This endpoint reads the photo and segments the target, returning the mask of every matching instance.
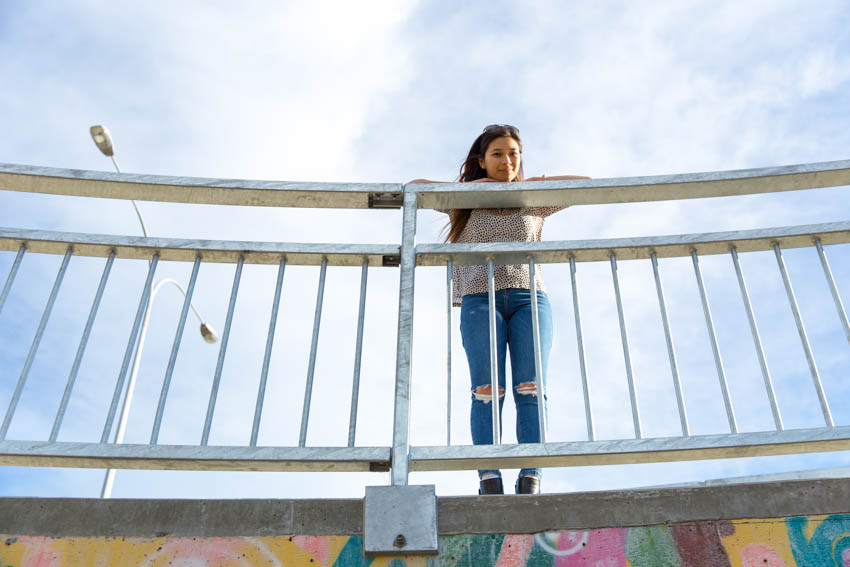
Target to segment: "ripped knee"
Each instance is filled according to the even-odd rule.
[[[515,389],[516,393],[522,395],[529,395],[536,396],[538,395],[537,386],[536,382],[532,381],[530,382],[525,382],[518,385]]]
[[[479,386],[473,390],[473,395],[475,400],[481,401],[485,403],[490,403],[492,400],[492,386],[488,384],[488,385]],[[504,397],[505,392],[503,388],[499,387],[499,396],[500,398]]]

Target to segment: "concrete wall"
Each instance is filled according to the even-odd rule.
[[[137,565],[185,567],[262,565],[267,566],[460,566],[709,567],[850,566],[850,482],[833,480],[759,484],[732,487],[514,497],[483,497],[440,499],[438,509],[440,555],[364,558],[360,530],[362,509],[360,501],[112,501],[57,499],[0,499],[0,567]],[[511,529],[485,534],[494,517]],[[665,511],[672,522],[647,522]],[[588,525],[603,521],[608,526],[581,527],[582,517]],[[741,517],[747,508],[760,514]],[[728,517],[704,518],[721,512]],[[811,513],[816,507],[827,513]]]
[[[0,536],[0,563],[1,567],[106,566],[118,565],[173,566],[289,566],[320,567],[439,566],[443,567],[486,566],[519,567],[523,566],[686,567],[728,566],[741,567],[850,566],[850,514],[773,519],[757,519],[573,531],[569,530],[533,534],[440,536],[440,554],[436,557],[364,558],[361,536],[290,536],[189,538],[185,537],[135,538],[85,537]]]

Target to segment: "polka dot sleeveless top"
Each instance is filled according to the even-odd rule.
[[[543,225],[546,217],[566,207],[527,207],[525,208],[473,209],[468,222],[457,243],[520,242],[540,242]],[[463,295],[488,292],[487,266],[475,265],[463,266],[453,265],[453,306],[460,306]],[[494,269],[494,278],[495,290],[514,288],[527,289],[531,288],[529,268],[527,264],[516,264],[512,265],[496,265]],[[535,281],[537,290],[545,291],[541,267],[537,265]],[[448,209],[439,211],[448,214]]]

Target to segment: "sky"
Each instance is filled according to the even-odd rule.
[[[0,2],[0,162],[103,171],[113,167],[89,139],[88,126],[104,123],[112,133],[122,171],[165,175],[298,181],[406,182],[416,177],[452,181],[473,139],[487,123],[509,123],[520,127],[526,175],[580,174],[599,178],[726,170],[847,159],[850,146],[850,7],[844,2],[575,2],[256,2],[239,6],[226,2],[36,2]],[[850,201],[844,187],[770,195],[571,208],[547,219],[544,240],[564,240],[708,232],[847,220]],[[150,233],[161,237],[335,243],[399,243],[400,211],[273,209],[139,202]],[[12,426],[9,439],[47,439],[104,260],[73,258]],[[59,440],[98,441],[147,267],[145,263],[118,259],[106,293]],[[118,471],[115,497],[362,497],[365,486],[387,484],[387,474]],[[346,444],[360,274],[357,268],[329,268],[307,445],[340,446]],[[250,432],[275,277],[274,266],[245,266],[210,444],[245,445]],[[819,407],[772,252],[741,255],[786,428],[821,427]],[[288,266],[259,443],[285,446],[297,443],[318,276],[314,267]],[[598,439],[624,439],[633,435],[609,265],[595,262],[579,266],[580,298]],[[637,388],[646,437],[680,434],[651,267],[638,261],[618,265]],[[693,433],[726,433],[726,420],[690,260],[670,258],[660,265]],[[543,486],[546,492],[600,490],[849,465],[847,452],[799,456],[546,470]],[[419,268],[416,275],[411,442],[416,446],[445,444],[446,422],[444,269]],[[398,272],[376,267],[369,272],[357,445],[388,446],[391,435]],[[701,262],[741,431],[770,430],[772,421],[730,258],[706,257]],[[850,400],[842,387],[850,355],[813,249],[786,251],[788,266],[837,425],[850,425]],[[555,343],[549,363],[550,440],[585,440],[569,269],[561,264],[543,269],[555,317]],[[131,204],[125,201],[0,192],[0,226],[109,234],[140,234]],[[61,258],[27,255],[0,319],[0,407],[7,407]],[[202,343],[191,319],[180,351],[160,442],[197,444],[219,348]],[[147,443],[182,297],[165,286],[155,302],[125,441]],[[0,468],[0,495],[98,496],[103,470]],[[234,266],[203,264],[194,302],[215,328],[223,329]],[[454,310],[452,442],[468,444],[468,377]],[[439,495],[470,494],[477,488],[474,471],[411,474],[412,484],[435,484]],[[827,249],[843,298],[850,293],[850,251],[834,245]],[[417,242],[439,242],[445,216],[427,209],[418,215]],[[191,267],[163,262],[156,275],[187,283]],[[505,403],[505,441],[514,436],[512,402]],[[15,254],[1,252],[0,277],[5,278]]]

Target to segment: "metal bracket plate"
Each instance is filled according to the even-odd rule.
[[[437,519],[436,497],[434,485],[417,485],[415,486],[378,486],[366,487],[364,503],[364,553],[368,555],[438,554]]]
[[[402,207],[403,203],[403,193],[385,193],[377,192],[368,194],[368,207],[376,209],[397,209]]]

